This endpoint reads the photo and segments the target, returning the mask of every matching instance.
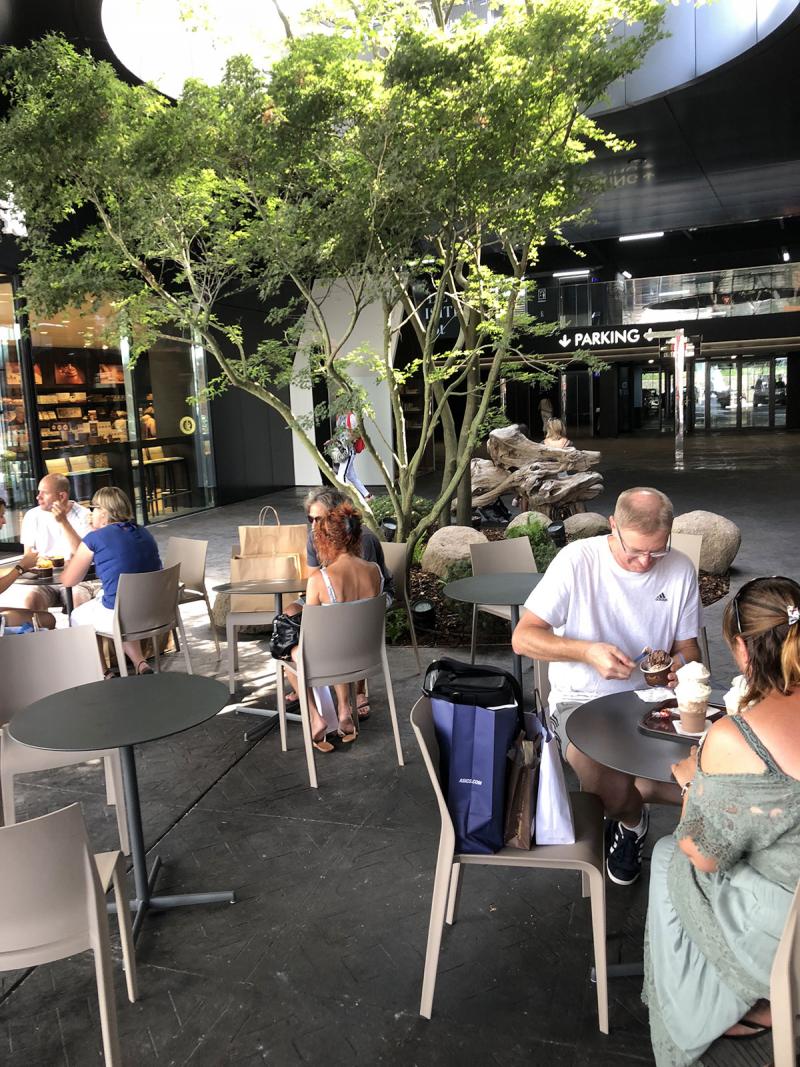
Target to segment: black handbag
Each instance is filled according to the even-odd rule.
[[[521,689],[515,676],[505,670],[488,665],[472,664],[448,658],[432,661],[427,669],[422,688],[423,693],[430,697],[443,699],[455,703],[468,704],[489,708],[516,706],[521,720],[523,699]]]
[[[290,615],[283,613],[275,614],[272,624],[272,632],[270,640],[270,651],[273,657],[286,660],[291,659],[291,650],[299,644],[302,614]]]

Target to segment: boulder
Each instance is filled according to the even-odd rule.
[[[541,511],[525,511],[516,516],[508,523],[507,530],[537,521],[542,523],[546,526],[550,525],[551,519]]]
[[[444,527],[434,532],[423,553],[421,564],[423,570],[435,574],[444,580],[447,576],[449,569],[454,563],[470,559],[469,544],[488,541],[487,537],[481,532],[469,527],[452,525]]]
[[[610,526],[608,519],[599,513],[586,512],[571,515],[564,519],[564,526],[569,539],[574,540],[609,534]]]
[[[741,544],[741,532],[734,522],[724,517],[707,511],[697,510],[675,517],[673,527],[674,533],[701,535],[703,539],[700,558],[700,569],[715,575],[725,575],[729,570]]]

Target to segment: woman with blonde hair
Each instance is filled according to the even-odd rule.
[[[550,449],[564,449],[572,446],[572,442],[566,437],[564,424],[559,418],[550,418],[546,425],[545,437],[543,441],[543,447]]]
[[[343,503],[331,509],[325,516],[315,518],[312,522],[314,545],[321,569],[312,573],[307,584],[306,606],[351,602],[378,596],[383,592],[383,574],[378,563],[360,559],[362,525],[360,513],[349,503]],[[354,741],[357,735],[351,704],[350,687],[344,683],[335,687],[337,700],[338,734],[344,744]],[[326,723],[309,693],[312,740],[315,748],[326,753],[333,751],[334,746],[326,740],[327,728]],[[291,651],[294,660],[297,656],[297,647]]]
[[[800,874],[800,586],[790,578],[772,577],[748,581],[725,608],[723,634],[747,683],[740,714],[726,716],[711,725],[701,746],[672,768],[684,795],[682,814],[673,837],[660,839],[653,852],[645,946],[644,1000],[649,1005],[651,1037],[657,1067],[690,1067],[717,1037],[740,1039],[761,1035],[770,1026],[769,985],[771,965]]]
[[[92,529],[84,538],[64,570],[62,582],[67,588],[76,585],[84,578],[93,560],[102,587],[96,598],[81,605],[72,612],[71,621],[74,625],[88,624],[103,632],[112,630],[114,608],[119,577],[124,573],[143,573],[162,569],[157,544],[149,531],[133,522],[133,513],[130,501],[123,491],[116,487],[104,487],[97,490],[90,506]],[[124,642],[125,652],[131,661],[137,674],[153,673],[144,658],[140,641]]]

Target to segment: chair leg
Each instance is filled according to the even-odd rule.
[[[137,1000],[138,992],[135,956],[133,944],[132,926],[125,887],[123,859],[119,856],[112,875],[112,880],[115,901],[117,905],[117,914],[128,996],[128,1000],[132,1003]]]
[[[179,611],[176,616],[177,627],[180,633],[187,673],[193,676],[193,670],[189,650],[182,618]]]
[[[423,976],[423,982],[420,1009],[420,1015],[427,1019],[431,1018],[440,949],[447,904],[453,859],[453,852],[440,839],[440,844],[436,867]]]
[[[383,646],[382,654],[383,675],[389,704],[392,727],[399,767],[404,767],[404,759],[401,744],[396,708],[392,684],[388,666],[388,662],[385,645]]]
[[[351,715],[357,737],[359,732],[358,705],[357,683],[353,681],[350,685]]]
[[[216,649],[217,661],[221,660],[221,652],[217,628],[214,622],[210,600],[207,592],[204,592],[204,600],[207,610],[209,618],[209,622]]]
[[[130,856],[130,846],[125,797],[121,768],[120,754],[116,751],[111,755],[104,757],[104,763],[107,786],[107,793],[112,792],[115,800],[108,802],[114,803],[121,849],[126,856]],[[109,791],[108,783],[112,783]]]
[[[590,889],[590,899],[598,1010],[599,1030],[606,1035],[609,1031],[608,1000],[608,981],[606,947],[606,916],[604,875],[601,870],[593,866],[583,869],[588,877]]]
[[[474,665],[475,661],[477,638],[477,630],[478,606],[477,604],[473,606],[473,614],[471,640],[470,663]]]
[[[229,691],[230,695],[234,695],[235,687],[236,659],[236,627],[229,618],[226,621],[227,657],[228,663],[229,685]]]
[[[422,670],[420,656],[415,630],[413,616],[410,603],[407,592],[404,592],[404,598],[409,624],[409,628],[413,646],[418,668],[418,672],[421,676]]]
[[[0,769],[0,793],[2,797],[2,809],[4,821],[4,825],[9,826],[16,824],[14,793],[14,775],[4,768]]]
[[[778,983],[773,979],[770,984],[770,1003],[772,1018],[773,1067],[796,1067],[796,1050],[795,1013],[793,1009],[790,977],[787,973]]]
[[[285,669],[283,662],[279,659],[274,660],[276,675],[276,694],[281,746],[281,751],[287,752],[287,727],[284,685]]]
[[[446,919],[447,925],[453,925],[456,917],[460,894],[460,886],[461,864],[454,861],[451,871]]]
[[[128,672],[127,661],[121,637],[114,635],[113,640],[120,676],[124,677],[128,676]]]
[[[699,637],[699,642],[701,653],[701,659],[704,665],[710,670],[710,656],[708,644],[707,631],[705,625],[701,629]]]
[[[105,923],[105,932],[100,931],[98,940],[93,946],[94,958],[105,1063],[106,1067],[122,1067],[122,1061],[118,1033],[111,956],[106,916],[102,915],[101,921]]]
[[[306,754],[310,788],[318,788],[318,784],[315,766],[314,752],[312,744],[312,737],[310,725],[310,713],[308,705],[307,688],[304,681],[298,673],[296,680],[296,684],[300,705],[304,743]]]

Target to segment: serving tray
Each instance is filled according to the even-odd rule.
[[[679,722],[679,715],[677,711],[677,700],[673,698],[662,703],[648,710],[638,724],[638,730],[643,734],[663,740],[685,744],[696,744],[703,735],[682,734],[676,731],[674,723]],[[707,720],[715,721],[726,714],[726,710],[723,705],[708,703]],[[669,712],[667,717],[662,712]]]

